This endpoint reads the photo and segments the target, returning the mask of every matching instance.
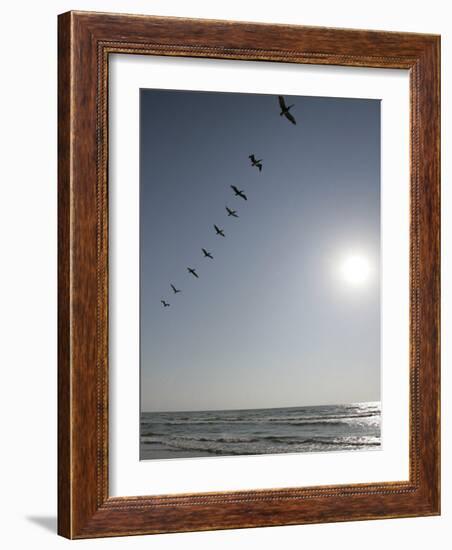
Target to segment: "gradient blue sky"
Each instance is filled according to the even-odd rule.
[[[286,96],[286,102],[295,104],[296,127],[279,114],[278,96],[266,95],[152,90],[141,90],[140,123],[141,357],[141,410],[151,411],[259,408],[345,403],[380,399],[380,318],[379,281],[380,225],[380,102],[376,100]],[[349,287],[340,277],[341,260],[352,252],[360,252],[372,263],[373,277],[360,288]],[[250,166],[248,154],[265,159],[262,173]],[[246,191],[248,202],[233,196],[231,183]],[[227,218],[225,205],[236,209],[240,219]],[[213,223],[225,229],[226,239],[215,235]],[[202,257],[201,246],[213,252],[214,261]],[[199,281],[186,272],[187,266],[197,268]],[[183,291],[174,297],[169,283]],[[172,305],[164,309],[159,300],[165,299]]]

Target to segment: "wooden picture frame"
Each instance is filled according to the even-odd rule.
[[[402,517],[436,515],[440,513],[440,359],[440,143],[439,102],[440,82],[440,38],[434,35],[231,22],[83,12],[69,12],[59,16],[58,109],[58,207],[59,211],[58,276],[58,533],[68,538],[81,538]],[[108,487],[108,97],[109,54],[114,53],[197,57],[384,68],[408,68],[410,76],[411,140],[410,159],[410,429],[409,481],[190,494],[110,497]]]

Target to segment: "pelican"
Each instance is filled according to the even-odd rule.
[[[226,209],[228,213],[228,216],[232,216],[233,217],[238,218],[238,216],[235,210],[231,209],[226,206]]]
[[[203,254],[204,252],[204,257],[208,258],[213,259],[213,255],[209,252],[206,249],[202,248]]]
[[[161,302],[163,306],[164,308],[165,306],[165,308],[170,306],[171,305],[164,300],[161,300]]]
[[[288,111],[294,106],[293,104],[288,106],[287,107],[283,96],[278,96],[280,108],[281,108],[280,116],[285,116],[291,123],[295,125],[296,121],[292,114]]]
[[[191,268],[188,267],[187,270],[188,272],[194,276],[194,277],[199,278],[199,276],[196,272],[195,269]]]
[[[239,190],[236,186],[232,185],[230,187],[232,188],[236,196],[238,196],[244,199],[245,200],[247,200],[247,198],[243,190]]]
[[[259,170],[260,173],[262,170],[262,160],[264,159],[256,159],[254,154],[250,154],[252,155],[249,155],[249,158],[253,167],[256,166]]]
[[[219,235],[223,237],[225,237],[224,230],[219,228],[217,225],[214,225],[215,230],[217,235]]]
[[[172,284],[170,285],[174,293],[175,294],[179,293],[182,291],[178,289]]]

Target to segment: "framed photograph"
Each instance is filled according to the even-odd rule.
[[[432,515],[440,514],[439,345],[440,249],[439,36],[429,35],[80,12],[59,15],[59,361],[58,384],[59,411],[58,530],[67,539]]]

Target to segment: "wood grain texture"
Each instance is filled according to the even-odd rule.
[[[70,160],[71,156],[70,145],[70,114],[71,110],[70,57],[70,32],[59,32],[58,39],[58,118],[59,122],[58,129],[58,528],[59,532],[69,534],[71,530],[70,523],[70,514],[65,512],[71,509],[71,454],[70,449],[71,427],[70,394],[70,303],[71,299],[69,270],[70,262],[70,225],[71,221],[70,210]],[[60,17],[60,29],[68,24],[70,17],[69,13]]]
[[[430,35],[214,21],[80,12],[70,12],[59,16],[59,274],[59,334],[58,532],[65,537],[76,538],[247,527],[432,515],[440,513],[439,408],[440,215],[439,174],[439,37]],[[202,57],[410,69],[411,133],[410,314],[410,481],[342,486],[296,488],[183,495],[152,495],[145,497],[108,497],[108,57],[113,53]]]

